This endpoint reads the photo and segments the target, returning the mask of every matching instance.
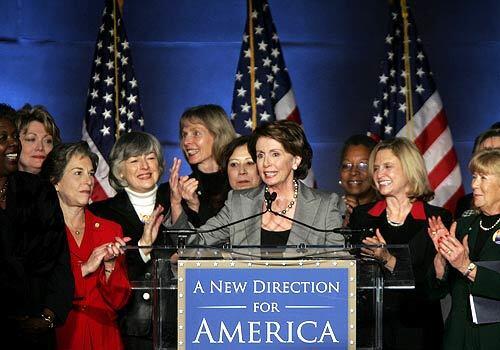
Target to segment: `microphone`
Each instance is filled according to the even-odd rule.
[[[266,211],[272,211],[271,207],[273,202],[275,201],[277,197],[277,193],[275,192],[272,193],[265,191],[264,196],[265,196],[266,206]]]

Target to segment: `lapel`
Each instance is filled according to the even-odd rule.
[[[469,228],[459,236],[458,241],[462,242],[463,238],[467,235],[468,235],[468,244],[469,252],[472,252],[476,244],[479,228],[479,216],[475,216],[468,219],[471,221],[468,221],[464,226]]]
[[[117,212],[121,215],[126,223],[126,229],[124,226],[123,230],[126,231],[126,235],[130,236],[133,240],[133,242],[137,242],[142,235],[143,225],[133,207],[130,201],[128,196],[125,191],[121,191],[113,198],[114,202],[114,207]]]
[[[68,227],[65,224],[65,229],[69,246],[70,252],[78,258],[78,260],[85,261],[89,258],[94,246],[94,234],[95,216],[91,214],[90,210],[85,210],[85,227],[83,235],[82,240],[79,247]]]
[[[241,195],[241,216],[239,219],[260,213],[262,208],[262,200],[264,197],[264,187],[263,185],[255,189],[247,192]],[[242,237],[240,242],[236,241],[235,244],[254,245],[261,245],[261,230],[262,216],[257,217],[244,222],[245,232],[245,238]]]
[[[314,193],[314,191],[299,181],[299,190],[294,218],[295,220],[306,223],[313,226],[316,222],[316,217],[319,212],[319,207],[322,199]],[[305,227],[299,224],[292,223],[292,225],[287,245],[296,245],[308,242],[310,243],[315,242],[315,243],[319,240],[310,238],[311,234],[312,234],[311,229]],[[319,234],[316,231],[315,234]]]

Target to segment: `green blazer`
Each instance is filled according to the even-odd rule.
[[[496,350],[500,349],[500,323],[496,323],[476,325],[472,321],[469,299],[470,294],[478,296],[500,300],[500,273],[478,266],[476,273],[475,281],[471,282],[453,267],[449,266],[447,272],[441,281],[436,279],[434,270],[430,277],[432,291],[435,296],[443,297],[449,292],[452,298],[452,307],[449,315],[445,323],[445,332],[443,346],[443,350]],[[468,241],[469,251],[473,251],[479,233],[479,215],[473,215],[460,218],[457,223],[457,238],[462,240],[465,235],[469,234]],[[493,229],[488,232],[489,237],[480,252],[477,261],[489,261],[500,260],[500,245],[494,243],[491,236],[497,230]]]

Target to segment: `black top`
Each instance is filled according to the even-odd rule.
[[[350,217],[349,228],[379,228],[382,235],[388,244],[408,244],[410,253],[411,263],[415,280],[415,290],[384,290],[384,349],[434,349],[441,342],[443,327],[440,305],[439,301],[430,301],[428,295],[427,273],[433,266],[433,260],[436,254],[434,246],[427,232],[428,225],[427,218],[431,216],[440,216],[447,227],[451,226],[451,215],[446,209],[434,206],[421,202],[415,202],[403,225],[396,227],[389,225],[386,215],[385,200],[356,207]],[[397,262],[393,273],[397,274],[400,267]]]
[[[480,227],[479,228],[476,243],[470,254],[470,259],[473,261],[478,260],[480,253],[484,246],[486,242],[492,235],[492,233],[496,231],[500,226],[495,224],[500,217],[500,214],[489,216],[482,214],[475,220],[479,220],[483,227],[490,229],[485,230]]]
[[[188,208],[188,207],[184,200],[182,201],[183,208],[187,215],[189,220],[195,227],[199,227],[207,222],[206,221],[217,214],[223,206],[230,188],[227,174],[223,171],[207,174],[200,171],[195,167],[194,168],[193,173],[188,177],[195,178],[199,181],[198,190],[197,189],[200,203],[200,207],[198,213],[195,212]]]
[[[23,172],[15,172],[8,177],[7,198],[5,210],[0,209],[0,275],[0,300],[2,312],[0,318],[3,322],[8,316],[38,316],[45,306],[53,311],[59,324],[64,322],[72,306],[74,291],[74,279],[71,269],[69,251],[66,235],[64,220],[56,192],[51,184],[42,180],[38,176]]]
[[[460,198],[457,202],[455,213],[455,219],[457,219],[461,217],[464,212],[471,209],[473,205],[473,194],[469,193]]]
[[[289,236],[291,230],[279,231],[270,231],[263,228],[261,228],[261,246],[271,247],[275,247],[284,246],[287,244]]]
[[[124,235],[132,238],[128,245],[137,245],[142,235],[144,226],[137,214],[125,190],[119,192],[112,198],[90,204],[90,210],[95,214],[106,219],[111,220],[121,225]],[[133,290],[131,298],[126,307],[119,312],[119,322],[122,334],[129,336],[142,337],[152,337],[152,298],[143,298],[144,290]],[[127,269],[129,280],[134,281],[147,281],[151,279],[153,275],[152,259],[145,263],[140,255],[139,250],[129,250],[126,254]],[[168,183],[159,185],[156,196],[156,205],[161,204],[164,208],[164,213],[168,211],[170,207],[170,202],[169,197],[170,193]],[[157,238],[155,244],[173,245],[173,241],[169,236],[165,236],[160,233]],[[170,254],[171,252],[162,251],[165,254]],[[163,269],[168,273],[169,269]]]

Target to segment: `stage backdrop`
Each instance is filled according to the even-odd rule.
[[[366,131],[379,73],[379,63],[383,55],[388,15],[386,0],[269,0],[292,81],[304,126],[315,152],[313,164],[319,188],[338,190],[338,172],[336,168],[342,143],[349,135]],[[145,128],[160,138],[169,164],[173,156],[181,156],[178,147],[178,119],[184,108],[198,104],[217,103],[230,112],[234,80],[246,13],[246,0],[147,0],[125,0],[123,17],[130,42],[146,121]],[[0,100],[18,108],[26,102],[45,105],[55,117],[62,131],[64,141],[75,141],[80,139],[93,52],[104,0],[72,1],[2,0],[0,5]],[[473,1],[467,0],[413,0],[414,15],[442,98],[461,164],[466,190],[470,190],[470,178],[466,166],[475,136],[500,118],[500,24],[498,17],[500,2],[496,0]]]

